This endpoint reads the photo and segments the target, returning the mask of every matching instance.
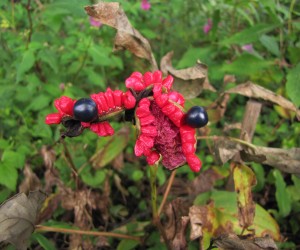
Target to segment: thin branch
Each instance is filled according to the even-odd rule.
[[[163,199],[158,210],[158,216],[160,215],[163,209],[165,204],[170,191],[172,185],[176,174],[176,168],[171,174],[171,175],[168,182],[166,189],[164,193]]]
[[[128,239],[140,242],[141,243],[143,238],[139,237],[122,234],[111,232],[98,232],[82,230],[72,229],[63,228],[49,227],[51,226],[36,225],[36,227],[35,227],[37,232],[54,232],[68,234],[75,234],[84,235],[99,236],[108,237],[119,238]]]
[[[79,186],[80,182],[79,175],[78,173],[75,165],[71,155],[66,144],[64,140],[62,138],[61,142],[64,148],[65,154],[65,155],[67,162],[69,165],[71,169],[76,182],[76,188],[78,189],[80,185]]]
[[[33,26],[31,14],[31,0],[28,0],[27,3],[26,7],[28,19],[29,21],[29,31],[26,47],[27,50],[29,45],[29,44],[31,41],[31,39],[33,31]]]
[[[198,135],[197,140],[207,140],[205,139],[214,140],[224,138],[230,140],[235,141],[241,144],[250,147],[248,148],[256,149],[256,146],[255,145],[243,140],[236,138],[232,137],[218,136],[199,136]]]

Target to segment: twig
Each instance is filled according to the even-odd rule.
[[[31,14],[31,0],[28,0],[27,3],[26,7],[28,19],[29,21],[29,31],[26,47],[27,50],[29,45],[29,44],[31,41],[31,39],[33,31],[33,26]]]
[[[256,149],[256,146],[255,145],[241,139],[236,138],[232,137],[218,136],[199,136],[198,135],[197,140],[207,140],[205,139],[213,140],[220,139],[222,138],[230,140],[235,141],[241,144],[250,147],[248,148]]]
[[[65,154],[65,158],[66,156],[67,162],[68,162],[71,169],[74,177],[75,177],[76,184],[77,190],[79,187],[79,177],[78,179],[79,174],[78,173],[75,165],[73,161],[72,157],[64,140],[62,138],[61,142],[64,148]]]
[[[98,232],[82,230],[72,229],[63,228],[49,227],[51,226],[36,225],[36,227],[35,227],[37,232],[53,232],[69,234],[89,235],[95,236],[99,236],[110,237],[128,239],[137,241],[141,243],[143,238],[139,237],[122,234],[111,232]]]
[[[176,168],[171,174],[171,175],[168,182],[166,189],[164,193],[163,199],[158,210],[158,216],[160,215],[163,209],[165,204],[170,191],[172,185],[176,174]]]

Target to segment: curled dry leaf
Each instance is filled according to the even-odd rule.
[[[27,248],[26,242],[34,230],[35,226],[36,219],[40,209],[43,203],[46,198],[46,194],[40,191],[30,192],[28,196],[23,193],[19,193],[3,203],[0,207],[0,242],[4,241],[12,243],[19,250],[26,250]]]
[[[40,189],[41,185],[40,181],[36,174],[32,171],[31,167],[27,164],[26,163],[23,172],[25,177],[19,187],[19,192],[22,193],[29,193],[29,191],[33,191],[38,190]]]
[[[173,51],[171,51],[164,56],[161,60],[160,66],[162,71],[165,75],[170,74],[174,77],[174,81],[173,88],[177,91],[184,95],[185,99],[191,99],[197,97],[201,93],[204,88],[211,91],[216,91],[214,87],[209,83],[207,76],[207,66],[199,61],[197,61],[196,65],[192,67],[184,69],[178,70],[174,69],[172,65],[172,61]]]
[[[156,61],[152,52],[150,44],[147,39],[140,34],[137,30],[132,27],[126,15],[118,2],[113,2],[109,3],[101,2],[91,6],[86,6],[85,9],[88,15],[99,20],[103,24],[105,24],[114,28],[118,31],[117,32],[114,43],[114,50],[121,50],[126,49],[138,57],[143,58],[149,61],[152,67],[153,71],[158,69]]]
[[[43,145],[40,151],[40,152],[43,158],[44,163],[47,169],[52,168],[54,163],[56,159],[56,155],[54,150],[53,149],[53,148]]]
[[[216,137],[214,140],[214,154],[215,158],[219,163],[223,164],[227,162],[232,159],[235,155],[243,149],[242,145],[241,145],[235,141],[225,137]]]
[[[237,139],[235,139],[224,137],[217,137],[214,141],[214,153],[216,160],[223,164],[232,159],[235,154],[239,151],[243,161],[248,162],[254,162],[263,164],[271,166],[279,169],[284,172],[295,174],[300,174],[300,148],[296,148],[286,149],[256,146],[252,144],[248,143],[243,143]]]
[[[268,101],[269,101],[282,107],[283,108],[290,110],[295,112],[298,119],[299,121],[300,119],[300,110],[296,108],[296,106],[291,102],[285,98],[269,90],[251,82],[246,82],[226,91],[225,93],[231,93],[243,95],[248,97],[262,99]]]
[[[242,160],[249,162],[253,161],[254,162],[272,166],[284,172],[295,174],[300,174],[300,148],[296,148],[286,149],[277,148],[263,147],[257,146],[254,148],[250,147],[246,147],[241,153]]]
[[[163,225],[167,239],[174,250],[182,250],[187,249],[187,243],[185,237],[186,231],[188,224],[189,221],[187,204],[181,199],[180,200],[179,198],[174,200],[166,206],[165,211],[166,216],[167,218],[167,222]]]
[[[256,185],[256,178],[254,173],[248,166],[240,164],[234,164],[233,175],[235,190],[237,192],[238,210],[238,215],[240,226],[246,229],[253,224],[255,213],[255,204],[252,198],[252,187]]]
[[[241,238],[234,234],[225,234],[227,235],[222,235],[219,237],[213,240],[213,244],[220,248],[220,249],[227,250],[233,250],[231,249],[240,250],[274,250],[278,249],[275,243],[272,239],[268,237],[256,238],[253,239]]]

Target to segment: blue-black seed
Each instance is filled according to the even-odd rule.
[[[96,119],[98,115],[97,106],[95,102],[92,99],[88,98],[82,98],[78,100],[75,102],[73,110],[74,111],[74,115],[75,119],[76,119],[83,122],[91,122]]]
[[[199,106],[195,106],[191,108],[190,109],[186,114],[185,117],[185,123],[190,126],[194,128],[200,128],[206,126],[208,122],[208,116],[206,111],[203,107]]]

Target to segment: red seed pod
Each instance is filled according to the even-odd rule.
[[[147,162],[149,165],[153,165],[157,163],[160,159],[161,158],[159,153],[156,151],[152,151],[146,158]]]
[[[127,88],[130,88],[138,92],[144,89],[145,87],[144,83],[143,82],[143,78],[142,74],[138,72],[133,72],[130,77],[125,80],[125,84]]]
[[[169,91],[171,88],[173,84],[173,77],[170,75],[169,75],[162,81],[162,85]]]
[[[59,112],[60,114],[67,115],[65,114],[72,116],[73,114],[73,109],[74,103],[75,101],[68,97],[64,96],[63,96],[53,102],[56,108]]]
[[[108,87],[105,93],[106,102],[107,102],[109,108],[114,109],[116,106],[114,102],[113,93],[111,89],[109,88]]]
[[[194,172],[199,172],[202,166],[202,163],[200,159],[195,155],[190,155],[186,157],[188,165],[189,165],[190,169]]]
[[[49,125],[52,124],[59,124],[61,122],[62,116],[62,115],[58,113],[54,113],[52,114],[48,114],[45,119],[45,123]]]
[[[168,93],[169,99],[170,100],[171,100],[177,103],[183,107],[184,105],[184,97],[179,93],[175,91],[170,92]]]
[[[162,72],[158,70],[154,72],[153,75],[153,83],[160,83],[161,85],[162,79]]]
[[[93,123],[90,125],[90,129],[94,132],[100,136],[110,136],[114,134],[114,131],[110,124],[106,121],[98,123]]]
[[[150,72],[146,72],[144,75],[144,81],[145,87],[146,87],[152,84],[153,82],[153,74]]]
[[[117,107],[121,107],[122,105],[122,100],[123,92],[120,90],[116,90],[112,92],[114,93],[113,94],[114,102],[116,106]]]
[[[126,109],[130,109],[134,108],[136,104],[136,100],[135,98],[129,90],[127,91],[123,94],[122,101],[124,105],[124,106]]]

